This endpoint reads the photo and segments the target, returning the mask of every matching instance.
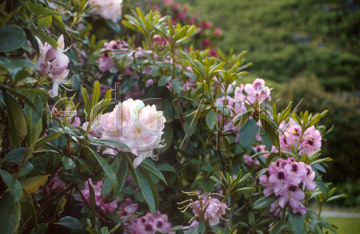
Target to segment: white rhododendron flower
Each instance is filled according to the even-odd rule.
[[[96,7],[89,12],[95,15],[98,15],[104,18],[104,19],[111,20],[115,22],[121,17],[122,9],[122,4],[123,0],[90,0],[89,2],[90,6],[94,6]]]
[[[130,99],[116,105],[112,112],[107,113],[103,115],[100,120],[100,124],[102,129],[102,139],[107,139],[121,142],[127,145],[133,154],[138,157],[134,160],[134,168],[140,165],[142,161],[148,157],[155,158],[157,157],[153,154],[153,150],[159,148],[163,147],[161,138],[163,134],[163,130],[165,125],[165,118],[162,111],[157,111],[155,105],[145,105],[143,101]],[[118,150],[123,151],[128,151],[122,147],[113,147]]]

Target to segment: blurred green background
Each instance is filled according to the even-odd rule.
[[[282,107],[292,99],[296,103],[305,98],[301,108],[316,112],[320,112],[326,109],[330,111],[322,123],[329,128],[334,124],[334,129],[327,137],[323,155],[332,157],[336,162],[330,163],[325,181],[334,181],[340,192],[348,193],[349,199],[338,201],[338,205],[345,206],[360,206],[360,0],[251,0],[177,0],[183,4],[188,4],[191,10],[223,30],[223,40],[217,41],[215,45],[227,52],[232,48],[237,52],[248,50],[247,60],[253,62],[254,66],[249,69],[251,76],[264,78],[268,80],[268,86],[273,87],[276,95],[273,99]]]

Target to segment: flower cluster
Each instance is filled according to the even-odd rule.
[[[313,126],[305,130],[303,135],[301,138],[302,130],[301,126],[292,120],[287,126],[286,123],[281,123],[280,128],[283,133],[280,137],[280,146],[282,150],[287,151],[292,151],[292,147],[296,149],[298,145],[298,154],[310,154],[320,149],[321,147],[321,142],[322,138],[320,132]]]
[[[314,181],[315,173],[310,166],[302,162],[298,162],[292,158],[288,158],[287,160],[283,159],[279,159],[275,162],[272,162],[264,175],[260,176],[259,180],[261,184],[265,186],[265,188],[263,192],[265,196],[269,196],[273,194],[279,198],[270,206],[270,211],[276,215],[283,215],[283,209],[289,202],[290,211],[293,213],[297,213],[306,214],[306,209],[301,201],[305,198],[304,189],[312,190],[315,189],[316,185]]]
[[[100,208],[101,211],[105,213],[114,213],[118,206],[117,200],[118,202],[118,198],[110,202],[105,202],[103,198],[102,189],[103,181],[100,181],[95,184],[94,185],[90,178],[90,183],[90,184],[94,191],[95,205]],[[83,196],[90,205],[91,203],[89,183],[88,181],[87,181],[84,188],[81,192]],[[81,197],[78,200],[82,201]]]
[[[134,213],[135,213],[138,208],[138,204],[137,203],[133,203],[131,199],[130,198],[126,198],[124,201],[119,204],[119,208],[117,212],[117,213],[119,216],[123,221],[128,222],[132,220],[132,219],[136,217]],[[126,224],[128,223],[124,223]]]
[[[95,15],[98,15],[108,20],[112,20],[113,22],[117,22],[118,18],[121,17],[122,9],[122,4],[123,0],[89,0],[89,1],[90,6],[94,6],[96,7],[89,12]]]
[[[153,152],[153,150],[163,147],[161,143],[162,141],[163,130],[165,126],[165,118],[162,111],[157,111],[155,105],[145,105],[143,101],[138,100],[129,99],[115,106],[112,112],[105,113],[97,120],[92,125],[89,135],[97,137],[102,139],[106,139],[124,143],[136,157],[134,161],[134,166],[135,168],[140,165],[142,161],[149,157],[155,159],[156,157]],[[123,147],[111,146],[112,148],[106,152],[113,154],[117,154],[112,149],[115,149],[119,151],[128,152],[129,150]],[[87,129],[88,123],[84,123],[83,128]]]
[[[220,220],[221,219],[224,214],[225,216],[227,205],[224,203],[219,201],[218,199],[210,197],[209,195],[205,195],[205,197],[203,197],[198,200],[197,200],[191,204],[192,211],[197,218],[202,219],[207,222],[212,226],[215,225],[219,224]]]
[[[246,105],[256,104],[260,105],[267,100],[271,101],[270,90],[265,84],[265,80],[258,78],[251,84],[245,84],[245,86],[242,84],[234,89],[233,88],[235,84],[231,84],[227,90],[234,90],[233,98],[229,95],[221,97],[216,100],[216,105],[221,108],[223,108],[223,113],[228,113],[229,118],[224,120],[224,130],[235,131],[239,130],[240,127],[235,128],[234,124],[231,120],[236,116],[247,111]],[[222,116],[219,116],[219,121],[222,122]]]
[[[252,84],[246,84],[244,88],[244,89],[247,94],[246,98],[246,102],[249,104],[254,104],[256,103],[261,104],[267,100],[271,101],[270,90],[266,85],[265,87],[265,81],[262,79],[256,78]]]
[[[175,234],[175,232],[165,232],[172,228],[172,224],[168,221],[168,217],[166,214],[162,214],[158,211],[156,211],[155,215],[152,215],[152,214],[148,212],[147,214],[142,217],[137,218],[137,219],[128,226],[129,232],[129,233],[134,234],[155,234],[156,232],[160,232],[164,233],[164,232],[172,234]]]
[[[104,44],[104,48],[101,50],[103,53],[100,54],[100,58],[97,61],[99,68],[102,72],[105,72],[109,70],[113,67],[115,66],[115,64],[113,60],[111,52],[103,52],[104,51],[109,51],[116,50],[117,53],[126,53],[128,50],[129,46],[125,41],[121,41],[117,40],[118,41],[112,40],[114,41],[107,42]]]
[[[39,57],[37,62],[39,75],[43,76],[48,75],[52,79],[53,83],[52,90],[49,91],[50,96],[55,97],[53,96],[58,96],[58,89],[59,85],[65,82],[65,80],[69,73],[69,69],[67,69],[69,61],[69,59],[64,53],[66,50],[63,48],[65,47],[63,34],[58,38],[57,45],[57,49],[54,48],[46,42],[43,44],[40,39],[36,37],[39,47]]]

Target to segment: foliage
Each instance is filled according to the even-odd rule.
[[[327,136],[327,141],[323,148],[324,154],[333,158],[334,162],[330,164],[328,170],[332,172],[327,174],[325,178],[338,183],[346,181],[351,181],[355,184],[360,177],[359,171],[360,167],[352,163],[358,159],[358,152],[353,150],[354,145],[360,144],[358,136],[360,135],[360,128],[358,119],[360,118],[359,105],[359,98],[353,95],[349,94],[338,95],[325,92],[315,77],[310,78],[297,78],[285,86],[279,85],[275,88],[278,92],[279,102],[279,106],[285,106],[290,99],[297,103],[302,99],[301,108],[309,110],[313,112],[320,111],[326,106],[329,111],[326,118],[321,123],[329,127],[333,123],[335,127]],[[351,129],[351,131],[344,131],[344,129]],[[337,113],[342,113],[340,117]],[[329,120],[333,121],[330,124]],[[347,171],[347,173],[342,172]]]
[[[358,1],[336,0],[324,0],[320,1],[310,0],[303,0],[251,1],[235,1],[227,0],[223,1],[209,0],[200,1],[184,0],[180,2],[190,3],[205,19],[210,20],[223,29],[226,36],[223,41],[219,41],[216,45],[228,52],[233,47],[237,52],[246,49],[250,51],[248,59],[256,64],[251,71],[254,75],[268,78],[277,81],[284,82],[298,76],[317,76],[327,91],[340,91],[344,90],[359,91],[359,54],[360,48],[359,40],[360,6]]]
[[[0,28],[2,44],[0,62],[0,131],[1,135],[0,172],[0,220],[3,233],[54,233],[62,231],[98,233],[170,233],[174,232],[203,233],[213,231],[219,233],[269,233],[337,232],[321,215],[321,208],[328,202],[344,197],[323,180],[330,157],[321,157],[321,144],[326,128],[317,124],[328,112],[310,113],[290,104],[283,110],[271,104],[271,90],[261,78],[246,84],[243,79],[249,72],[243,71],[249,66],[244,57],[247,52],[225,54],[217,49],[218,57],[212,56],[208,50],[199,50],[191,44],[193,36],[201,32],[196,25],[173,24],[171,17],[152,10],[147,13],[125,2],[123,24],[117,24],[117,15],[106,15],[114,8],[105,1],[70,0],[52,2],[7,0],[0,5],[2,24]],[[309,201],[318,202],[320,209],[318,213],[309,208]]]

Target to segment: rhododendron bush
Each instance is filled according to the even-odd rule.
[[[92,1],[15,1],[7,0],[0,5],[1,18],[0,37],[0,151],[0,220],[2,233],[141,233],[335,233],[335,228],[321,217],[321,210],[326,203],[345,196],[337,193],[330,183],[322,180],[329,158],[321,155],[321,147],[325,143],[326,127],[317,124],[327,113],[310,113],[290,103],[286,109],[279,110],[264,79],[258,78],[249,83],[242,80],[248,73],[244,70],[251,64],[245,61],[246,52],[226,54],[219,50],[213,52],[193,44],[192,38],[208,29],[203,25],[183,25],[175,23],[185,19],[182,15],[168,16],[153,10],[144,11],[127,1],[112,0]],[[174,2],[165,0],[164,5],[168,7]],[[309,206],[316,203],[318,208],[314,210]]]

